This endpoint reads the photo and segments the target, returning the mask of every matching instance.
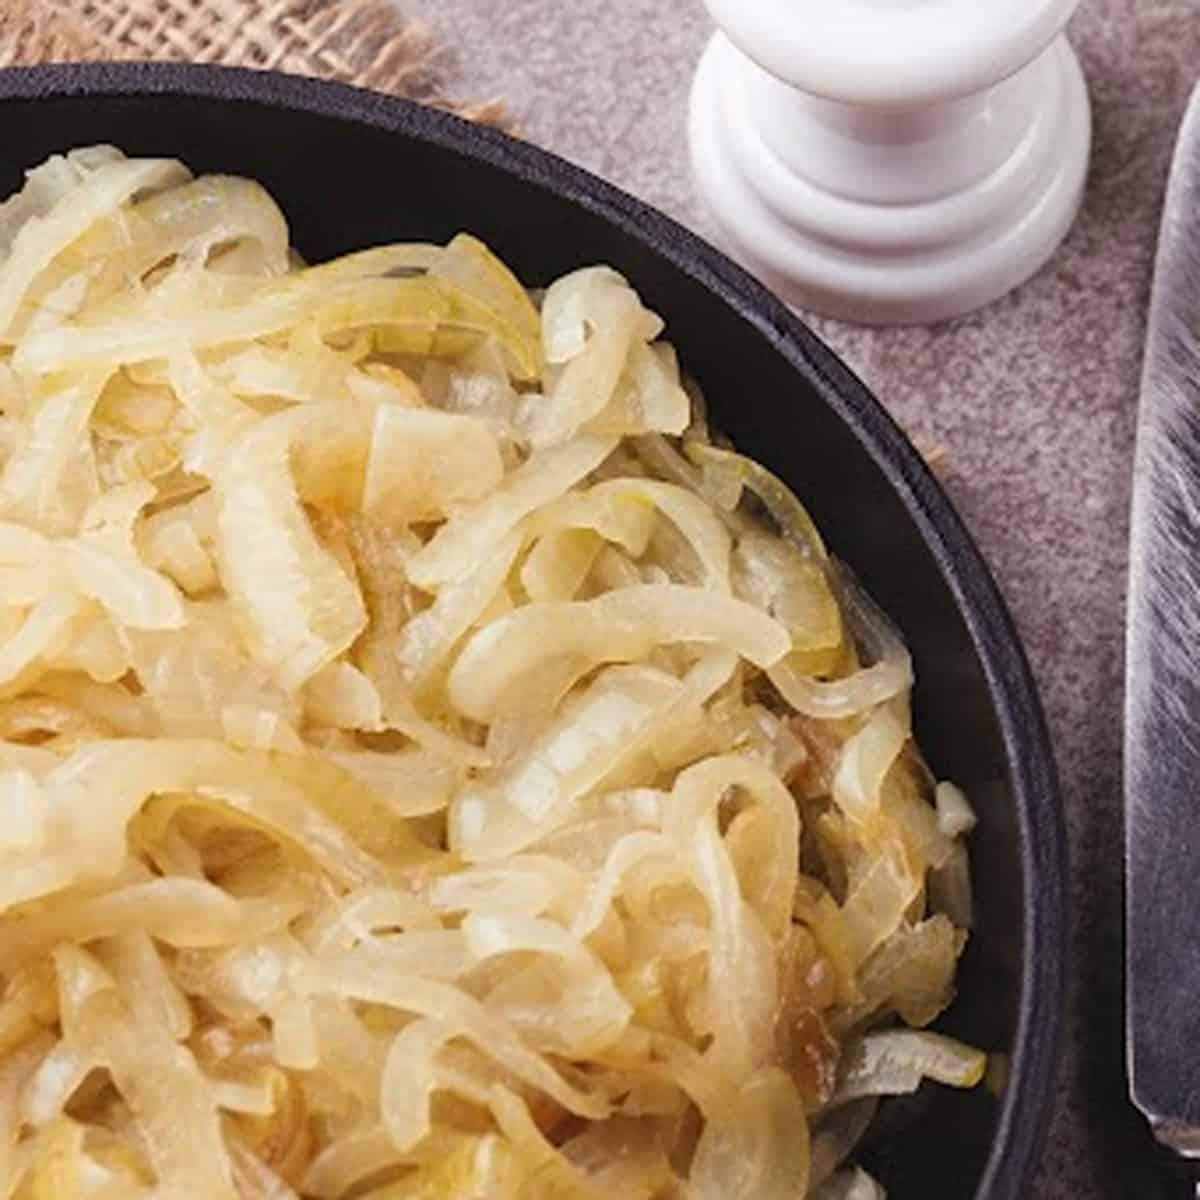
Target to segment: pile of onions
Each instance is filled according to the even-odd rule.
[[[94,147],[49,160],[0,211],[0,1194],[18,1200],[516,1197],[787,1200],[882,1195],[848,1159],[881,1095],[979,1081],[982,1054],[923,1030],[948,1003],[970,916],[964,796],[930,776],[910,738],[910,662],[898,637],[827,552],[795,496],[759,466],[708,443],[658,319],[615,271],[596,266],[560,278],[535,299],[477,240],[378,247],[309,268],[290,250],[283,215],[259,185]]]

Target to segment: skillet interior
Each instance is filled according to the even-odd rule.
[[[895,1200],[941,1195],[1007,1200],[1025,1195],[1049,1111],[1065,974],[1065,851],[1054,772],[1041,711],[1019,643],[991,577],[945,496],[911,447],[865,389],[802,323],[724,257],[653,210],[546,152],[417,106],[334,85],[204,66],[58,66],[0,72],[0,120],[5,131],[0,194],[17,188],[22,170],[56,151],[97,141],[112,141],[128,153],[183,157],[195,170],[250,174],[277,196],[291,220],[294,241],[310,261],[391,239],[442,240],[465,228],[483,238],[532,286],[578,265],[604,261],[621,270],[668,323],[667,335],[705,392],[716,427],[794,486],[832,545],[902,629],[917,662],[916,723],[922,746],[938,774],[964,785],[982,817],[972,842],[978,924],[961,969],[959,1000],[938,1026],[1011,1059],[1007,1089],[998,1099],[982,1087],[968,1096],[934,1089],[888,1107],[878,1133],[899,1126],[900,1136],[880,1137],[867,1157]]]

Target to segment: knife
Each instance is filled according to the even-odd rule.
[[[1197,86],[1184,119],[1171,172],[1161,228],[1144,363],[1134,473],[1126,649],[1125,792],[1126,857],[1126,1053],[1131,1098],[1191,1182],[1185,1194],[1200,1197],[1200,90]]]

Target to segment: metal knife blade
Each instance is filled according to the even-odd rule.
[[[1126,651],[1125,793],[1126,844],[1126,1047],[1131,1098],[1149,1121],[1160,1143],[1186,1158],[1200,1161],[1200,86],[1193,95],[1179,137],[1162,220],[1143,373],[1134,476]]]

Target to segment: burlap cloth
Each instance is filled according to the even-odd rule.
[[[503,110],[496,103],[474,104],[459,102],[444,95],[439,85],[439,56],[423,26],[403,18],[391,0],[0,0],[0,66],[56,61],[111,60],[178,60],[273,69],[354,83],[452,109],[470,118],[498,122]]]

